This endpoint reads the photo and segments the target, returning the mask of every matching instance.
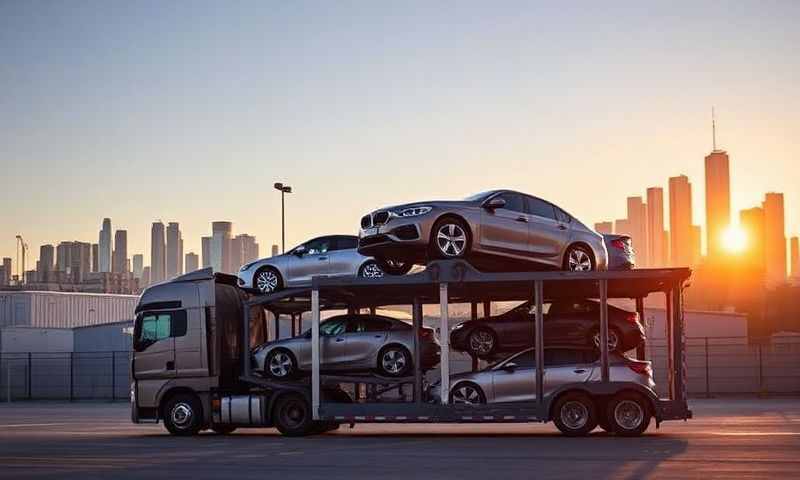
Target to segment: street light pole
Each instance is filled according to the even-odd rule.
[[[288,185],[284,185],[283,183],[278,182],[274,184],[274,189],[281,191],[281,219],[282,241],[282,253],[285,253],[285,201],[284,197],[286,193],[292,193],[292,187]]]

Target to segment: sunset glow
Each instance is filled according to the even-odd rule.
[[[737,226],[731,225],[722,233],[722,244],[724,249],[730,253],[739,253],[744,251],[747,246],[747,236],[744,230]]]

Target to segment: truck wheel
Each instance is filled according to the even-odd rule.
[[[585,436],[597,426],[597,417],[594,404],[589,396],[580,392],[571,392],[560,397],[556,403],[553,410],[553,420],[559,430],[564,434],[568,436]]]
[[[203,416],[202,405],[199,399],[193,394],[179,394],[170,398],[164,406],[163,411],[163,418],[165,427],[171,434],[181,436],[188,436],[197,434],[203,428]]]
[[[211,427],[211,429],[214,433],[221,435],[227,435],[232,433],[235,431],[237,427],[233,426],[225,425],[215,425]]]
[[[608,405],[606,413],[609,425],[616,434],[623,436],[640,436],[648,427],[651,419],[651,415],[648,402],[642,395],[634,392],[621,392],[611,399]]]
[[[285,436],[294,437],[305,436],[314,433],[319,423],[312,420],[312,415],[311,406],[304,396],[297,394],[287,394],[278,399],[273,410],[273,422],[277,429]]]

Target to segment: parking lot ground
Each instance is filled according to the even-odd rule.
[[[412,425],[359,425],[320,436],[305,438],[284,438],[272,429],[243,429],[230,436],[206,434],[191,438],[169,437],[161,425],[131,425],[127,403],[24,403],[0,404],[0,478],[40,478],[155,478],[194,479],[207,478],[338,479],[379,478],[430,479],[447,478],[496,480],[514,478],[726,478],[800,478],[800,399],[716,399],[690,401],[696,418],[686,422],[666,422],[656,431],[653,423],[645,436],[638,438],[618,438],[597,430],[587,438],[563,438],[552,424]]]

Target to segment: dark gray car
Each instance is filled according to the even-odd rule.
[[[408,272],[413,264],[426,264],[430,260],[440,258],[448,259],[467,258],[473,263],[501,263],[505,268],[523,265],[578,271],[603,270],[607,268],[607,252],[602,236],[590,229],[558,206],[536,197],[511,190],[493,190],[471,196],[461,201],[439,201],[421,202],[379,209],[362,217],[358,250],[362,255],[374,257],[382,269],[387,273],[400,274]]]

